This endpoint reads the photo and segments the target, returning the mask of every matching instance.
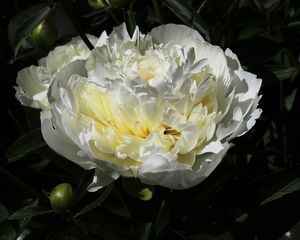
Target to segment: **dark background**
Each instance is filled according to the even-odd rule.
[[[15,0],[0,2],[0,61],[1,65],[0,106],[1,110],[0,131],[0,239],[15,239],[16,235],[22,233],[28,239],[218,239],[277,239],[292,228],[300,218],[299,138],[300,132],[299,102],[300,40],[300,2],[296,0],[266,0],[262,1],[250,0],[225,0],[179,1],[181,0],[129,1],[120,6],[97,12],[88,17],[82,16],[93,11],[86,1],[21,1]],[[157,187],[152,201],[144,202],[127,194],[118,179],[104,203],[99,197],[105,195],[105,189],[93,194],[83,192],[83,197],[68,214],[43,213],[50,208],[47,195],[56,184],[67,181],[80,190],[89,180],[92,173],[85,173],[78,167],[58,156],[44,145],[39,130],[39,111],[21,106],[14,96],[15,92],[14,87],[18,70],[33,64],[55,46],[64,43],[81,31],[98,36],[104,30],[109,31],[124,20],[130,28],[136,23],[145,34],[154,27],[164,23],[174,22],[194,27],[214,45],[220,45],[223,49],[230,48],[239,58],[244,68],[263,79],[260,106],[263,110],[263,114],[253,129],[244,136],[234,140],[235,146],[229,152],[224,160],[207,180],[195,187],[185,191],[173,191]],[[16,30],[9,28],[9,23],[24,10],[41,3],[53,7],[49,17],[59,34],[53,45],[45,49],[32,45],[31,49],[21,49],[14,60],[14,43],[8,39]],[[93,210],[74,219],[74,213],[92,204]],[[20,214],[16,217],[9,218],[15,212]],[[25,13],[30,17],[35,11]],[[76,20],[69,17],[70,11]],[[28,35],[27,41],[31,41]]]

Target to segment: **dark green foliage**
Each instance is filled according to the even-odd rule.
[[[106,7],[99,10],[90,9],[87,1],[80,0],[48,1],[47,6],[27,18],[16,32],[13,45],[9,44],[7,37],[7,28],[9,20],[20,11],[39,2],[35,0],[25,1],[14,0],[0,6],[1,17],[0,22],[0,59],[3,70],[1,79],[0,170],[0,240],[12,240],[21,235],[22,239],[73,240],[97,240],[101,239],[114,240],[152,240],[156,239],[189,240],[232,240],[277,239],[292,228],[300,219],[300,156],[299,152],[300,114],[299,88],[300,54],[300,0],[177,0],[127,1],[125,5],[119,8]],[[20,107],[14,96],[14,89],[16,74],[22,68],[36,63],[43,53],[36,53],[31,49],[29,54],[20,48],[20,44],[43,19],[58,7],[64,7],[79,34],[89,43],[84,33],[98,35],[104,30],[109,31],[124,20],[127,26],[131,34],[137,24],[144,33],[161,24],[173,22],[190,26],[197,30],[212,44],[219,45],[224,49],[229,48],[238,56],[244,68],[263,79],[261,106],[263,114],[251,132],[235,140],[235,145],[214,172],[201,184],[185,191],[174,191],[156,186],[154,197],[148,201],[142,201],[127,194],[124,190],[120,179],[113,184],[94,193],[87,192],[86,188],[92,180],[93,170],[85,171],[71,162],[59,156],[47,147],[41,136],[38,111]],[[52,188],[63,182],[70,182],[76,190],[74,207],[69,212],[58,214],[52,211],[48,197]],[[66,36],[56,41],[63,44],[70,39]],[[10,60],[18,56],[13,65]]]
[[[16,32],[14,40],[14,51],[15,51],[14,55],[17,56],[18,52],[18,51],[23,40],[30,34],[31,34],[32,30],[38,25],[46,18],[49,13],[51,9],[50,7],[45,7],[33,15],[25,19],[19,27]]]

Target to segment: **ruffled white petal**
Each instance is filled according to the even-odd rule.
[[[149,33],[152,37],[154,42],[158,44],[167,44],[171,42],[182,45],[187,47],[187,49],[188,49],[194,46],[195,42],[199,41],[199,42],[203,43],[205,41],[201,35],[195,30],[188,27],[184,25],[170,24],[166,24],[168,25],[163,25],[155,28]]]
[[[51,81],[51,78],[44,67],[31,66],[22,70],[18,72],[17,81],[18,86],[15,87],[16,91],[16,97],[23,105],[35,108],[48,108],[47,92]]]
[[[34,108],[45,109],[49,109],[49,103],[47,97],[47,93],[50,85],[53,80],[57,78],[57,74],[65,67],[71,63],[77,60],[82,60],[88,58],[91,52],[80,38],[76,37],[71,40],[68,44],[62,46],[58,46],[45,57],[38,61],[39,66],[33,66],[26,68],[22,70],[18,73],[17,82],[18,86],[15,87],[16,91],[16,96],[19,101],[24,105],[29,106]],[[93,36],[88,35],[89,40],[95,45],[98,39]],[[75,69],[73,67],[70,71],[69,75]],[[74,74],[78,72],[78,70],[73,73]]]
[[[87,159],[84,159],[79,156],[78,153],[80,149],[72,142],[69,137],[65,135],[64,129],[62,129],[52,121],[52,119],[51,112],[47,111],[43,111],[41,114],[41,128],[43,137],[46,142],[49,146],[51,148],[56,152],[59,154],[81,166],[82,168],[87,169],[92,169],[96,167],[96,165]]]

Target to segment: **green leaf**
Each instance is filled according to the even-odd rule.
[[[51,233],[51,240],[95,240],[97,239],[91,236],[87,237],[86,234],[88,233],[85,233],[80,229],[77,227],[72,226],[68,226],[68,228],[65,228],[64,231],[56,232]]]
[[[131,216],[131,215],[121,193],[120,193],[118,188],[117,185],[115,185],[107,199],[101,206],[101,207],[114,214],[118,216],[120,216],[124,218],[130,218]]]
[[[142,240],[149,240],[150,238],[151,231],[152,225],[152,223],[150,222],[145,222],[147,223],[142,223],[139,227],[139,239]]]
[[[99,25],[100,25],[106,21],[107,21],[107,20],[109,16],[108,14],[104,13],[101,14],[101,15],[94,18],[93,19],[91,23],[91,29],[93,29],[99,27]]]
[[[14,40],[14,56],[16,57],[22,42],[30,33],[31,35],[32,30],[47,17],[51,10],[51,8],[50,7],[46,7],[44,8],[32,15],[26,18],[19,27],[16,32]]]
[[[32,230],[27,229],[23,229],[21,233],[19,234],[18,235],[17,240],[20,240],[18,239],[22,240],[26,238],[28,239],[27,236],[29,236],[32,232]]]
[[[295,175],[285,171],[270,173],[267,174],[259,177],[253,180],[249,185],[252,189],[256,189],[256,191],[258,194],[260,202],[263,202],[270,198],[275,194],[283,189],[296,179],[297,179],[297,175],[296,177]]]
[[[290,111],[294,103],[296,97],[297,91],[299,89],[294,89],[291,94],[288,95],[285,99],[285,108],[288,110],[286,111]]]
[[[53,212],[53,210],[48,208],[37,206],[27,206],[17,211],[8,217],[9,220],[19,220],[31,218],[37,216],[48,214]]]
[[[79,212],[74,215],[74,218],[78,218],[77,217],[86,213],[97,207],[102,204],[103,201],[107,198],[111,191],[113,187],[113,183],[109,185],[104,189],[104,190],[101,195],[92,202],[79,211]]]
[[[279,239],[282,235],[288,231],[299,221],[300,211],[299,199],[300,195],[300,191],[297,191],[290,194],[287,194],[284,196],[260,207],[251,213],[246,221],[239,225],[240,229],[245,229],[249,234],[250,232],[257,237],[257,239]]]
[[[242,28],[238,35],[238,38],[239,40],[251,38],[251,37],[255,36],[263,31],[264,30],[260,27],[254,25],[250,25],[250,26]]]
[[[8,113],[14,122],[17,127],[23,132],[26,132],[28,130],[28,126],[26,121],[24,121],[24,115],[20,109],[16,109],[10,108],[8,109]],[[21,109],[21,106],[20,107]]]
[[[271,69],[275,75],[276,75],[278,79],[283,80],[289,79],[292,80],[295,78],[298,73],[298,69],[295,67],[277,67],[279,68],[275,68]]]
[[[288,27],[291,28],[296,27],[300,27],[300,21],[298,20],[294,21],[293,21],[288,24]]]
[[[6,184],[6,185],[11,187],[14,191],[14,192],[23,193],[27,196],[32,197],[38,197],[39,194],[32,188],[23,181],[25,180],[22,180],[17,177],[13,174],[6,170],[5,168],[1,167],[0,168],[0,182]],[[9,194],[8,192],[7,194]]]
[[[266,199],[262,202],[261,201],[261,205],[263,205],[270,202],[280,198],[286,195],[294,192],[300,190],[300,178],[296,178],[288,184],[272,195]]]
[[[107,11],[108,9],[109,11],[109,7],[102,7],[104,8],[94,10],[80,16],[83,18],[93,17],[94,16]]]
[[[127,27],[128,33],[129,31],[130,36],[132,36],[136,27],[136,23],[135,18],[136,13],[130,9],[125,13],[127,13],[125,18],[125,22]]]
[[[8,211],[4,205],[0,203],[0,223],[3,221],[9,216],[9,212]]]
[[[62,0],[60,1],[62,5],[62,6],[65,11],[66,15],[69,19],[73,25],[79,35],[83,41],[90,50],[93,50],[94,46],[93,45],[88,38],[85,33],[81,26],[81,24],[78,20],[74,14],[72,10],[74,7],[74,2],[70,0]]]
[[[187,25],[195,27],[195,29],[204,35],[207,41],[210,41],[210,38],[208,29],[205,23],[200,16],[195,10],[192,6],[191,6],[184,0],[161,0],[173,13]]]
[[[275,8],[280,4],[281,0],[266,0],[268,1],[264,1],[263,5],[265,9],[266,9],[270,11]]]
[[[23,107],[27,122],[30,129],[30,130],[37,129],[41,127],[40,114],[40,109],[36,109],[28,107]],[[24,119],[23,120],[24,122]]]
[[[89,233],[92,233],[90,234],[99,238],[96,239],[111,240],[126,240],[130,239],[129,235],[128,226],[120,226],[117,224],[112,223],[108,224],[102,223],[103,224],[98,224],[92,223],[94,224],[89,224],[88,229],[89,227]]]
[[[80,200],[84,195],[87,191],[87,188],[90,183],[91,183],[94,173],[95,170],[93,168],[92,170],[88,170],[84,171],[84,172],[81,177],[77,187],[76,196],[76,202],[79,202]]]
[[[195,235],[190,239],[194,240],[232,240],[234,239],[232,235],[231,236],[230,232],[226,232],[220,235],[209,235],[204,233]]]
[[[160,24],[162,24],[166,23],[166,16],[163,10],[162,2],[159,0],[152,0],[153,7],[154,7],[157,18]]]
[[[163,232],[168,225],[169,225],[170,221],[170,211],[168,206],[166,202],[164,201],[163,201],[161,206],[159,210],[154,224],[154,228],[156,236],[159,237]]]
[[[3,222],[1,223],[0,224],[0,240],[15,240],[16,236],[16,232],[14,228],[8,223],[7,222]]]
[[[37,153],[45,159],[50,160],[50,163],[56,166],[56,169],[53,171],[48,170],[47,172],[44,172],[56,178],[57,179],[58,177],[61,181],[74,183],[78,183],[81,175],[84,170],[81,167],[74,163],[59,155],[51,149],[46,145],[46,146],[42,147],[37,150]]]
[[[46,144],[42,139],[41,131],[39,128],[30,131],[19,137],[15,143],[7,150],[5,154],[8,159],[9,163],[13,162],[23,157],[27,154],[32,152],[46,145]]]
[[[199,14],[204,8],[208,2],[208,0],[202,0],[204,1],[200,2],[198,8],[197,6],[197,11],[195,11]]]

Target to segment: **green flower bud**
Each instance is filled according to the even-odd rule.
[[[132,178],[123,178],[122,180],[122,184],[125,191],[128,195],[138,198],[141,200],[147,201],[151,199],[152,199],[154,192],[154,186],[149,185],[141,183],[138,179]]]
[[[45,20],[44,19],[39,25],[34,28],[31,35],[33,41],[36,45],[37,46],[41,48],[48,48],[52,46],[56,40],[57,36],[57,32],[55,27]]]
[[[75,193],[72,186],[68,183],[62,183],[58,185],[51,191],[50,196],[50,203],[55,212],[65,212],[69,210],[73,207],[75,198]]]

